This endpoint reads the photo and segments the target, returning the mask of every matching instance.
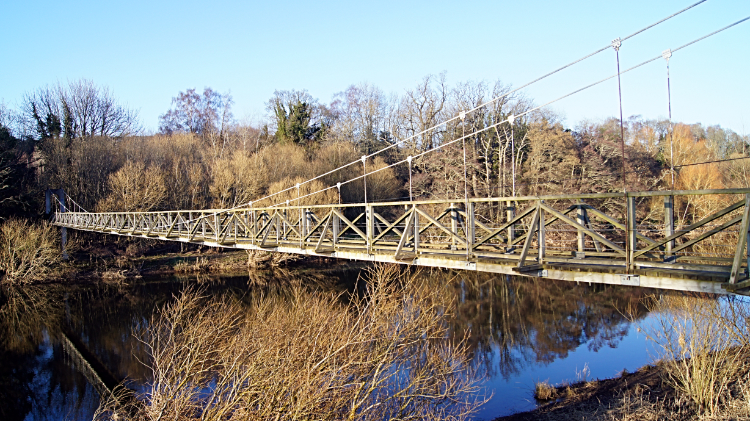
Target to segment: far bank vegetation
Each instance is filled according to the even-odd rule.
[[[363,174],[361,158],[399,142],[404,142],[366,160],[367,172],[383,169],[367,177],[367,202],[408,199],[410,181],[414,199],[463,199],[466,187],[469,197],[511,196],[513,187],[512,167],[516,167],[515,186],[517,195],[565,194],[621,191],[622,187],[619,120],[582,121],[567,129],[557,115],[542,109],[516,118],[514,126],[492,124],[534,108],[532,100],[516,93],[436,128],[439,123],[511,91],[511,87],[498,82],[461,82],[449,87],[444,74],[428,76],[401,96],[389,95],[369,84],[352,85],[324,104],[304,90],[275,91],[266,104],[267,116],[254,122],[237,120],[232,113],[232,97],[206,88],[202,93],[191,88],[173,98],[172,107],[161,116],[159,134],[142,136],[136,114],[117,104],[109,91],[83,80],[29,92],[20,110],[1,109],[0,124],[14,141],[6,149],[30,151],[24,157],[37,171],[33,181],[37,188],[62,187],[86,210],[112,211],[225,208],[250,204],[261,206],[290,201],[294,204],[359,203],[365,201],[363,181],[346,182]],[[672,189],[670,166],[676,166],[675,190],[741,187],[750,186],[750,161],[741,160],[684,167],[680,165],[749,156],[748,137],[717,126],[675,124],[670,132],[668,121],[643,119],[637,116],[624,120],[626,151],[624,163],[629,191]],[[679,217],[716,206],[705,203],[679,202],[675,211]],[[502,219],[503,211],[493,207],[479,210],[486,220]],[[384,169],[397,161],[440,148],[414,160],[410,177],[407,163]],[[95,101],[88,112],[68,107],[83,98]],[[462,142],[445,145],[466,133],[476,133],[466,141],[466,169]],[[329,172],[309,184],[304,181]],[[325,192],[306,196],[328,187]],[[464,186],[464,170],[469,180]],[[270,199],[260,199],[284,191]]]
[[[144,135],[136,113],[119,103],[110,91],[86,79],[44,87],[28,93],[16,111],[0,104],[0,217],[40,215],[45,188],[62,188],[84,209],[91,211],[138,211],[214,209],[247,205],[352,203],[405,200],[412,195],[416,200],[512,196],[515,175],[515,195],[571,194],[621,191],[623,184],[620,171],[625,167],[628,191],[672,189],[671,165],[676,166],[674,189],[712,189],[750,186],[750,160],[709,162],[750,156],[749,138],[717,126],[675,124],[672,131],[668,121],[631,117],[624,122],[625,157],[620,156],[619,120],[583,121],[566,128],[560,117],[545,109],[523,114],[534,107],[534,101],[517,92],[469,113],[464,120],[452,118],[511,91],[511,87],[500,82],[459,82],[449,86],[444,74],[427,76],[402,95],[390,95],[367,83],[351,85],[325,103],[303,90],[278,90],[266,102],[266,116],[253,121],[236,119],[232,112],[233,97],[209,89],[180,91],[161,118],[158,134]],[[674,210],[679,228],[726,204],[727,198],[704,197],[696,199],[677,198]],[[500,222],[506,217],[502,203],[478,206],[477,216],[486,223]],[[637,219],[644,221],[663,221],[663,203],[654,202],[651,207],[639,204]],[[623,214],[623,204],[606,202],[593,204],[614,217]],[[495,123],[521,113],[513,126]],[[367,199],[363,180],[349,181],[362,175],[366,165],[367,173]],[[413,161],[410,172],[408,164],[390,165],[424,153]],[[473,133],[465,142],[448,143],[468,133]],[[385,153],[370,155],[389,146]],[[363,165],[361,156],[370,156]]]

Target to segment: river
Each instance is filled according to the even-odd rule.
[[[149,370],[140,362],[147,360],[145,348],[131,332],[146,323],[154,311],[168,302],[187,285],[200,284],[207,294],[232,294],[242,296],[260,283],[267,285],[288,285],[291,279],[321,289],[345,290],[351,288],[360,272],[352,269],[336,271],[269,271],[251,276],[221,277],[192,276],[139,279],[126,284],[87,286],[48,285],[4,290],[0,310],[0,403],[0,420],[28,420],[91,419],[99,403],[99,395],[92,379],[68,344],[79,348],[105,381],[125,380],[132,389],[142,391],[149,378]],[[533,392],[535,382],[547,380],[551,384],[588,379],[613,377],[624,370],[633,371],[652,360],[647,341],[621,312],[627,308],[635,308],[639,323],[648,323],[648,314],[638,304],[640,298],[655,291],[637,288],[584,284],[466,272],[424,271],[421,276],[429,277],[431,282],[447,282],[457,302],[456,312],[449,317],[451,332],[471,331],[470,346],[475,364],[487,372],[486,391],[493,396],[475,417],[479,421],[535,408]]]

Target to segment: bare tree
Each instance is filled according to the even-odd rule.
[[[440,129],[427,130],[445,119],[444,107],[448,98],[448,90],[445,80],[445,72],[437,76],[431,75],[425,76],[415,89],[407,92],[402,99],[400,106],[401,127],[402,138],[407,138],[412,136],[419,135],[416,139],[406,146],[414,150],[426,151],[436,147],[441,133]]]
[[[374,267],[366,277],[366,296],[352,295],[344,304],[334,295],[294,288],[287,297],[263,295],[254,298],[247,308],[233,299],[208,300],[191,291],[185,292],[155,315],[137,334],[149,353],[153,379],[139,406],[131,411],[118,408],[114,401],[104,402],[94,419],[130,419],[135,420],[232,419],[275,420],[283,419],[414,420],[467,420],[485,401],[479,383],[480,373],[471,366],[465,332],[453,332],[457,339],[450,338],[445,317],[456,306],[444,289],[431,287],[394,265]]]
[[[37,136],[41,139],[63,137],[68,139],[98,136],[120,138],[136,134],[140,131],[136,112],[117,102],[107,87],[97,87],[91,80],[82,79],[70,82],[66,85],[60,84],[56,86],[41,88],[35,92],[25,94],[22,109],[25,116],[36,125]]]
[[[160,117],[160,131],[165,134],[180,133],[191,133],[206,136],[213,132],[221,132],[227,122],[231,120],[231,105],[233,101],[230,94],[221,94],[209,88],[205,88],[201,95],[193,88],[180,93],[172,99],[172,108]]]
[[[369,154],[391,142],[392,136],[387,123],[390,111],[394,109],[395,101],[393,97],[389,98],[378,88],[366,83],[352,85],[343,92],[336,94],[330,108],[334,120],[327,136],[328,140],[341,141],[350,141],[355,143],[363,153]]]

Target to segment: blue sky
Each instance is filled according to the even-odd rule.
[[[25,93],[46,85],[84,78],[110,88],[116,98],[138,111],[145,130],[156,131],[159,115],[169,109],[172,98],[185,89],[210,87],[220,92],[232,92],[235,118],[257,120],[265,116],[264,104],[276,90],[304,89],[325,104],[351,84],[366,82],[400,96],[426,75],[445,71],[449,85],[464,81],[499,80],[517,87],[692,4],[698,0],[558,1],[391,1],[369,2],[335,1],[302,2],[176,1],[62,1],[6,0],[0,3],[0,102],[16,108]],[[717,124],[744,134],[750,134],[750,85],[748,81],[750,20],[675,54],[671,61],[673,119],[690,123]],[[750,0],[710,0],[624,43],[620,52],[621,68],[627,68],[750,15]],[[662,118],[667,116],[666,69],[663,59],[622,76],[624,115]],[[541,104],[616,72],[615,53],[611,49],[526,89],[526,95]],[[581,119],[600,119],[619,114],[615,79],[552,106],[572,128]]]

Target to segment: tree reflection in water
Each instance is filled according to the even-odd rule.
[[[644,289],[595,284],[589,285],[535,278],[526,278],[482,273],[433,271],[428,274],[436,282],[450,282],[458,301],[457,312],[450,320],[452,331],[461,332],[467,329],[471,330],[470,340],[478,361],[485,363],[490,377],[502,376],[505,380],[520,373],[531,364],[547,364],[567,357],[569,353],[586,342],[590,351],[595,352],[605,346],[615,348],[627,333],[631,324],[623,313],[627,309],[635,308],[635,318],[642,318],[647,311],[640,304],[640,299],[648,293]]]
[[[359,270],[333,272],[291,271],[282,269],[236,278],[221,278],[208,276],[161,279],[135,284],[91,287],[45,286],[4,289],[0,292],[0,403],[0,419],[91,419],[100,398],[63,352],[58,335],[62,330],[76,337],[107,369],[114,378],[127,379],[130,386],[138,390],[148,380],[149,370],[141,363],[147,357],[142,345],[131,332],[146,325],[154,310],[171,301],[186,284],[201,283],[208,294],[229,294],[245,301],[250,301],[256,292],[285,294],[293,286],[306,285],[316,289],[341,291],[355,286]],[[448,293],[455,294],[457,308],[448,320],[451,331],[461,334],[470,329],[469,341],[476,361],[483,365],[490,377],[507,379],[540,364],[546,364],[565,357],[585,342],[591,351],[617,346],[628,330],[629,322],[619,311],[634,305],[642,317],[646,312],[636,304],[645,293],[643,289],[597,285],[592,286],[530,278],[520,278],[469,272],[424,271],[423,276],[436,283],[449,283]]]

